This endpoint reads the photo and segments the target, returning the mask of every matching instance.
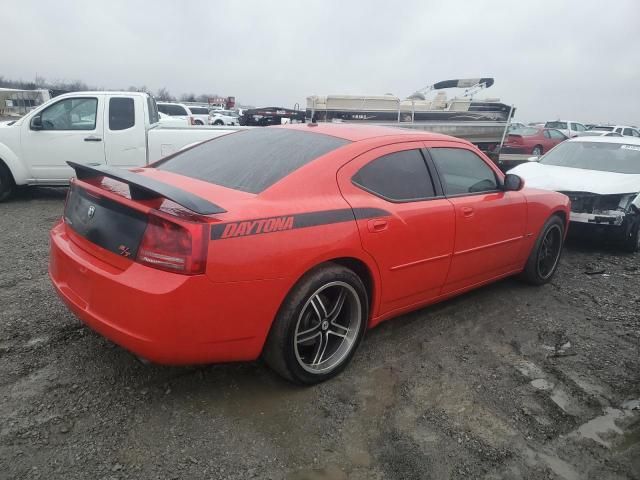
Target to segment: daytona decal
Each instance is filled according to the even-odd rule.
[[[294,229],[311,227],[321,225],[346,222],[351,220],[372,218],[391,215],[387,211],[375,208],[357,208],[355,209],[341,209],[279,216],[213,225],[211,229],[211,239],[215,240],[232,238],[244,236],[271,233]]]

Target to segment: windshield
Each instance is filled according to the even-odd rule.
[[[545,125],[546,128],[548,128],[567,129],[567,122],[551,121],[553,122],[547,122]]]
[[[566,142],[557,146],[541,159],[540,163],[548,165],[629,174],[640,174],[640,145],[633,145],[617,143],[589,142]]]

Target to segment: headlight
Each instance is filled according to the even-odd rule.
[[[627,194],[621,196],[618,205],[617,209],[622,211],[626,211],[629,207],[630,205],[638,195],[636,194]]]

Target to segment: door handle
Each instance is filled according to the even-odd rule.
[[[386,230],[388,227],[388,221],[386,220],[378,219],[368,220],[368,230],[372,233],[377,233]]]
[[[461,208],[462,213],[464,217],[468,218],[473,216],[474,214],[474,210],[472,207],[468,207],[466,206]]]
[[[98,142],[102,141],[102,138],[97,136],[87,136],[89,137],[85,137],[84,140],[86,142]]]

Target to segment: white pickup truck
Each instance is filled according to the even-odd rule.
[[[67,161],[90,165],[107,165],[127,168],[146,165],[190,145],[225,134],[243,127],[170,127],[160,125],[157,107],[153,98],[146,93],[128,92],[76,92],[56,97],[16,121],[0,123],[0,202],[10,196],[16,185],[66,185],[74,174],[73,169],[67,165]]]

